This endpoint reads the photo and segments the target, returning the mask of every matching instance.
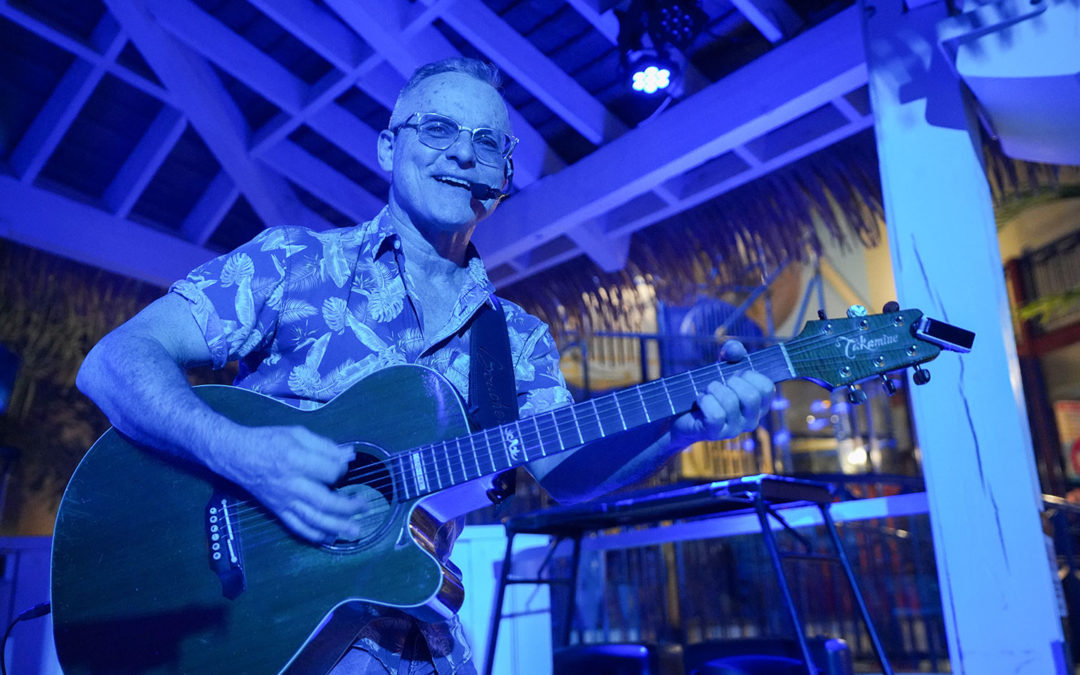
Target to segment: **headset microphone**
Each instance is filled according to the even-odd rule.
[[[470,188],[471,196],[475,199],[480,200],[499,199],[505,195],[499,190],[489,185],[481,183],[470,183]]]

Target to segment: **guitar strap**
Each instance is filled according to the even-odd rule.
[[[476,428],[487,428],[518,420],[517,394],[508,332],[503,308],[500,301],[492,294],[487,302],[482,305],[470,329],[470,373],[468,410],[472,422]],[[497,505],[514,493],[516,487],[515,470],[511,469],[496,476],[493,481],[493,488],[487,492],[489,498]]]

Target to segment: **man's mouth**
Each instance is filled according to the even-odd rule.
[[[467,190],[471,190],[471,183],[463,179],[448,176],[438,175],[434,176],[435,180],[451,186],[458,187]]]

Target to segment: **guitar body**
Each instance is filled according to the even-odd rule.
[[[54,532],[52,571],[52,607],[58,656],[66,673],[326,673],[356,633],[343,623],[363,615],[361,602],[400,608],[426,620],[451,616],[464,599],[460,580],[434,557],[438,521],[419,503],[430,494],[427,508],[469,505],[460,489],[484,477],[689,410],[708,384],[753,369],[777,382],[800,377],[833,389],[934,359],[942,349],[969,350],[975,334],[925,317],[916,308],[865,317],[865,308],[844,319],[810,321],[796,339],[758,351],[736,364],[714,364],[473,433],[455,389],[436,372],[419,366],[398,366],[375,372],[316,411],[303,412],[259,394],[231,387],[200,387],[196,391],[212,408],[246,426],[300,425],[342,444],[351,444],[358,455],[338,489],[365,497],[371,508],[358,520],[364,532],[358,540],[322,546],[299,540],[241,490],[201,467],[132,444],[114,430],[99,439],[78,467],[61,502]]]
[[[368,466],[364,481],[349,487],[369,492],[378,506],[361,540],[321,547],[291,536],[281,524],[236,487],[201,467],[137,446],[112,429],[93,446],[72,476],[59,510],[54,533],[52,569],[52,609],[58,654],[65,673],[272,673],[286,669],[308,671],[301,650],[310,643],[325,619],[362,601],[401,608],[427,620],[456,613],[463,597],[460,582],[434,558],[432,541],[438,524],[413,500],[398,500],[398,481],[387,472],[372,474],[386,458],[414,447],[469,433],[467,418],[454,388],[433,370],[415,366],[399,366],[375,372],[318,410],[305,412],[250,391],[224,386],[197,387],[197,392],[213,409],[247,426],[301,425],[340,443],[354,443]],[[242,570],[242,583],[212,565],[210,521],[231,532]],[[231,510],[227,523],[212,519],[210,508],[222,499],[249,503]],[[332,662],[348,643],[335,645]],[[223,548],[226,561],[233,551]]]

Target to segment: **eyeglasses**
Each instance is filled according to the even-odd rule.
[[[501,167],[516,146],[518,139],[499,130],[488,128],[471,128],[464,127],[451,118],[435,113],[415,113],[407,118],[405,122],[392,129],[395,134],[403,127],[413,128],[417,130],[418,138],[425,146],[438,150],[447,150],[456,140],[462,131],[470,132],[472,145],[477,161],[490,166]],[[416,116],[416,123],[409,122]]]

